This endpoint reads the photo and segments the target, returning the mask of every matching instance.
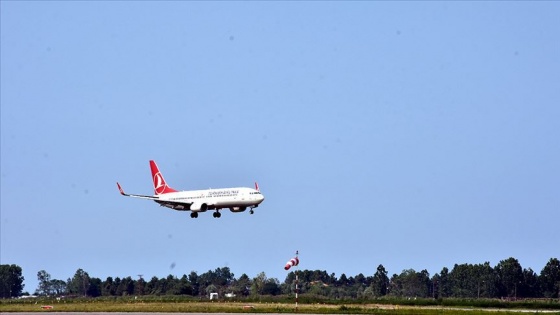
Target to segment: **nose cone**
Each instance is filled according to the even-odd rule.
[[[261,194],[262,195],[258,195],[257,200],[258,203],[260,204],[265,199],[263,195]]]

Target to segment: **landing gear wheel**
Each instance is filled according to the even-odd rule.
[[[190,218],[197,218],[198,217],[198,213],[196,212],[191,212],[190,216],[192,217]]]
[[[221,213],[217,212],[214,212],[213,215],[214,218],[220,218],[221,217]]]
[[[249,212],[250,214],[254,214],[254,210],[252,208]]]

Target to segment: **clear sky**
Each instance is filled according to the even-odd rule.
[[[560,2],[213,2],[1,1],[1,263],[21,265],[26,280],[24,291],[35,292],[38,271],[44,269],[55,279],[67,280],[80,267],[94,277],[164,277],[229,267],[238,278],[243,272],[254,278],[261,271],[284,282],[284,264],[299,249],[302,269],[323,270],[337,275],[373,275],[379,263],[392,275],[405,269],[428,270],[431,276],[456,263],[496,263],[511,256],[538,274],[551,257],[560,257]],[[171,187],[184,190],[259,185],[266,199],[254,214],[224,212],[220,220],[205,212],[197,219],[148,201],[121,197],[114,182],[118,180],[129,193],[153,193],[148,160],[155,159]]]

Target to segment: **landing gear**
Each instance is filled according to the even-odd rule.
[[[213,213],[213,217],[216,218],[220,218],[221,217],[221,213],[217,211]]]
[[[197,218],[198,217],[198,213],[196,212],[191,212],[190,216],[192,217],[190,218]]]
[[[257,205],[251,206],[250,209],[249,213],[252,215],[253,213],[254,215],[254,208],[258,207],[258,203]]]

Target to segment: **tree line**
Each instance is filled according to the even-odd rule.
[[[303,270],[290,272],[282,283],[277,278],[268,278],[263,271],[253,278],[243,274],[237,279],[228,267],[223,267],[200,274],[194,271],[179,277],[172,275],[162,278],[154,277],[150,279],[126,277],[108,277],[104,280],[91,276],[84,270],[78,269],[73,276],[65,281],[51,278],[50,274],[44,270],[37,272],[38,286],[34,295],[49,296],[86,296],[91,297],[108,296],[185,295],[197,297],[207,297],[212,293],[217,293],[221,298],[225,295],[240,297],[246,297],[264,295],[289,295],[294,293],[297,281],[299,293],[335,299],[370,299],[383,297],[452,298],[560,298],[560,260],[552,257],[538,274],[529,268],[523,268],[515,258],[509,258],[501,261],[494,268],[487,262],[480,264],[455,264],[451,270],[446,267],[432,276],[425,269],[418,272],[412,269],[404,270],[400,273],[389,276],[384,266],[380,264],[373,275],[367,276],[361,274],[349,277],[342,273],[339,277],[320,270]],[[14,265],[0,265],[0,294],[2,298],[17,297],[21,295],[24,287],[21,267]]]

